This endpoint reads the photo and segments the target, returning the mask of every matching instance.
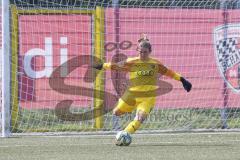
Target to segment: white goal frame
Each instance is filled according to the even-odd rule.
[[[11,135],[10,132],[10,123],[11,119],[10,112],[10,67],[10,21],[10,12],[9,7],[10,9],[9,1],[7,0],[3,0],[2,3],[2,137],[8,137]]]

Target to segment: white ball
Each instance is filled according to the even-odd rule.
[[[132,140],[131,136],[130,135],[130,134],[125,131],[121,131],[117,133],[116,138],[116,145],[119,146],[127,146],[131,144]]]

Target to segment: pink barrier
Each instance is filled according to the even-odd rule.
[[[130,49],[126,51],[120,49],[120,52],[125,54],[130,57],[133,56],[137,56],[137,52],[135,51],[137,39],[141,33],[147,33],[153,46],[153,57],[157,58],[170,68],[180,73],[191,81],[193,85],[193,89],[190,93],[186,93],[179,82],[168,80],[173,86],[173,90],[168,94],[158,97],[156,107],[161,108],[223,108],[223,79],[220,75],[216,62],[213,45],[213,31],[216,26],[223,24],[222,10],[188,9],[120,9],[120,23],[119,36],[120,42],[124,40],[131,40],[135,45]],[[106,42],[114,41],[114,12],[112,9],[108,9],[105,14],[106,16]],[[239,95],[232,92],[229,88],[229,94],[228,107],[240,107],[240,102],[238,101]],[[228,23],[239,23],[240,19],[239,17],[240,11],[229,11],[228,18]],[[115,52],[107,52],[107,60],[110,61]],[[106,90],[112,91],[114,87],[108,85]],[[107,76],[108,81],[105,83],[110,84],[110,72]]]
[[[213,41],[213,31],[215,27],[223,24],[222,10],[192,9],[120,9],[120,21],[119,36],[120,42],[126,40],[130,41],[134,44],[127,50],[120,50],[120,52],[130,57],[137,56],[136,47],[136,43],[141,33],[147,33],[153,46],[153,51],[152,55],[170,68],[178,72],[191,81],[193,85],[193,89],[190,93],[186,93],[179,82],[167,78],[162,79],[173,85],[173,89],[170,93],[158,97],[156,107],[161,108],[223,108],[223,79],[220,75],[214,54]],[[69,99],[74,100],[74,106],[91,106],[92,98],[79,95],[68,95],[59,93],[51,89],[48,82],[48,76],[44,76],[39,78],[30,78],[24,69],[24,58],[33,48],[45,50],[50,46],[52,50],[53,63],[52,66],[45,66],[43,57],[37,56],[30,62],[33,70],[38,71],[44,70],[45,67],[49,67],[49,70],[53,69],[60,65],[61,53],[61,49],[67,48],[67,59],[79,55],[87,54],[90,55],[92,47],[91,17],[84,15],[24,15],[19,17],[19,66],[18,71],[23,73],[18,78],[19,82],[19,94],[20,106],[26,108],[54,108],[59,101]],[[116,27],[114,25],[114,11],[110,8],[105,10],[105,45],[109,42],[115,42]],[[80,67],[70,74],[66,80],[66,83],[76,86],[82,86],[92,88],[92,83],[86,83],[83,79],[86,68]],[[240,102],[238,101],[239,95],[234,93],[229,88],[229,96],[228,107],[240,107]],[[109,71],[106,72],[105,91],[117,95],[112,82],[112,78]],[[229,11],[228,23],[236,23],[240,21],[239,15],[239,11]],[[116,55],[116,50],[111,51],[106,51],[106,60],[110,62],[115,53]],[[105,104],[106,108],[113,108],[108,104],[113,104],[116,100],[105,97]]]
[[[20,43],[19,48],[19,72],[23,72],[18,76],[19,84],[19,94],[20,106],[24,108],[54,108],[60,101],[68,99],[74,100],[73,106],[90,107],[92,102],[92,97],[85,97],[77,95],[72,95],[62,94],[52,89],[49,85],[49,79],[50,75],[44,75],[37,78],[37,72],[45,69],[50,71],[61,65],[61,58],[66,61],[76,56],[83,55],[91,55],[92,42],[91,25],[91,16],[85,15],[59,15],[61,16],[53,15],[22,15],[19,19],[19,39]],[[83,78],[87,69],[82,67],[75,70],[68,75],[65,81],[66,84],[91,88],[92,84],[84,82]],[[36,75],[33,74],[29,76],[26,72],[32,73],[30,71],[26,71],[26,67],[24,67],[23,62],[27,55],[35,54],[39,54],[42,52],[47,55],[45,59],[52,58],[53,63],[46,63],[43,56],[34,56],[31,61],[33,70],[35,71]],[[91,62],[85,62],[88,64]]]

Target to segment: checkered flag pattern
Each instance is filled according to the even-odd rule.
[[[236,38],[229,38],[225,40],[220,40],[216,42],[217,56],[218,56],[219,64],[220,62],[225,70],[227,69],[227,62],[226,60],[233,54],[237,52],[237,46],[236,48],[237,40]]]

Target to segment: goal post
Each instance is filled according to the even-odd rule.
[[[21,119],[22,115],[20,110],[19,112],[19,96],[20,98],[19,91],[19,74],[24,74],[19,71],[19,51],[20,53],[19,46],[20,42],[19,33],[19,17],[25,15],[49,15],[47,16],[56,15],[86,15],[91,17],[90,23],[91,31],[92,42],[94,45],[92,46],[90,55],[99,59],[103,59],[101,58],[104,57],[104,10],[100,7],[96,7],[96,10],[80,9],[59,9],[55,10],[49,9],[38,9],[32,8],[28,9],[24,8],[18,9],[15,5],[11,5],[11,16],[12,14],[11,23],[11,42],[12,46],[11,63],[11,91],[13,91],[11,94],[11,102],[12,106],[11,113],[11,122],[12,130],[18,130],[19,123]],[[93,100],[92,104],[95,111],[93,117],[97,117],[94,120],[95,122],[93,126],[97,129],[101,129],[103,122],[101,114],[103,105],[102,106],[103,101],[103,97],[99,97],[97,91],[103,91],[104,83],[102,82],[104,74],[102,72],[97,75],[93,85],[95,91],[96,91],[93,95]]]
[[[2,96],[1,98],[2,102],[1,106],[2,112],[1,110],[2,116],[2,136],[5,137],[9,137],[11,132],[10,124],[11,119],[10,106],[10,86],[11,88],[10,81],[10,54],[10,28],[10,18],[9,1],[2,1],[2,48],[2,57],[1,55],[2,61],[1,60],[2,64],[2,77],[1,92]]]
[[[230,129],[239,130],[240,104],[239,98],[240,92],[240,35],[239,2],[235,1],[215,0],[184,1],[180,0],[158,1],[147,0],[143,1],[137,0],[117,0],[95,1],[91,0],[79,1],[73,0],[37,1],[20,0],[22,1],[4,1],[2,12],[3,63],[2,82],[2,116],[3,136],[9,136],[11,132],[15,133],[30,132],[113,131],[118,121],[122,128],[134,119],[135,113],[125,115],[119,119],[112,116],[112,110],[129,83],[126,72],[106,71],[100,71],[90,68],[94,62],[117,62],[126,58],[138,56],[137,47],[141,33],[147,34],[153,47],[151,55],[173,70],[181,74],[193,84],[192,92],[187,93],[183,88],[181,83],[163,76],[160,79],[160,89],[164,90],[158,95],[155,106],[141,128],[142,130],[179,131],[222,129]],[[165,92],[166,88],[170,91]]]
[[[96,76],[95,84],[94,91],[95,89],[94,96],[94,105],[95,113],[94,113],[96,118],[95,119],[95,128],[100,129],[103,127],[103,123],[104,101],[104,95],[99,92],[104,92],[104,81],[103,83],[104,77],[104,73],[102,72]],[[105,55],[104,54],[104,12],[103,8],[97,7],[95,12],[96,18],[94,22],[95,22],[95,54],[96,58],[100,59],[104,59]],[[100,94],[100,98],[99,96]]]

